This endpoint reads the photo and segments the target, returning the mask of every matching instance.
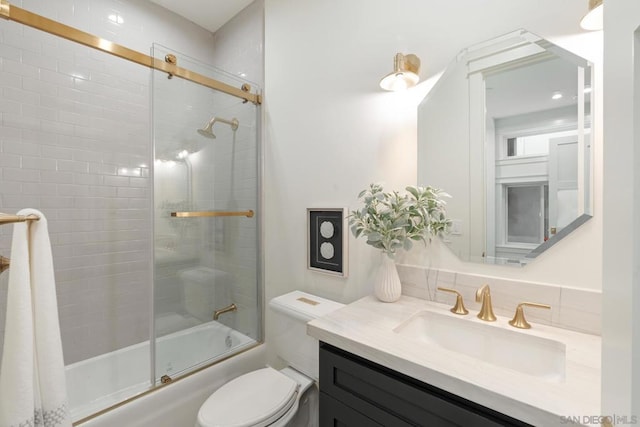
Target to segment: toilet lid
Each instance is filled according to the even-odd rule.
[[[223,426],[246,427],[259,427],[268,426],[288,411],[295,401],[296,397],[297,383],[289,377],[272,368],[266,367],[243,375],[225,384],[212,394],[202,406],[198,414],[198,421],[201,426],[212,427]]]

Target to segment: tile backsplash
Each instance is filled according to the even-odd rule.
[[[480,310],[480,304],[475,301],[476,290],[485,283],[490,285],[494,313],[499,316],[513,317],[517,305],[522,302],[533,302],[551,305],[551,310],[531,308],[525,308],[526,319],[532,323],[539,323],[590,334],[601,335],[601,308],[602,294],[598,291],[500,278],[407,265],[398,264],[397,268],[402,284],[402,293],[409,296],[451,305],[455,302],[455,295],[437,290],[437,286],[455,289],[463,296],[465,305],[471,312]]]

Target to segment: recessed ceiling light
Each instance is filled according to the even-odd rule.
[[[562,98],[563,98],[563,94],[560,92],[554,92],[551,98],[554,100],[558,100]]]

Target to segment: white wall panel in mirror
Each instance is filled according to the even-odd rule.
[[[448,213],[456,224],[455,231],[444,240],[451,250],[463,261],[524,266],[592,216],[590,123],[592,67],[589,62],[525,30],[519,30],[468,48],[460,52],[418,108],[418,184],[440,187],[453,196],[448,205]]]

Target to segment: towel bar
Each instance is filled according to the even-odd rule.
[[[24,215],[12,215],[8,214],[0,213],[0,225],[8,224],[13,223],[29,221],[37,221],[41,218],[34,214]]]
[[[20,222],[31,221],[37,221],[41,218],[34,214],[24,215],[12,215],[8,214],[0,213],[0,225]],[[10,259],[0,255],[0,274],[6,270],[10,267]]]
[[[169,214],[173,217],[185,218],[202,217],[217,217],[240,216],[245,216],[249,218],[254,216],[254,210],[248,210],[246,211],[210,211],[188,212],[172,212]]]

